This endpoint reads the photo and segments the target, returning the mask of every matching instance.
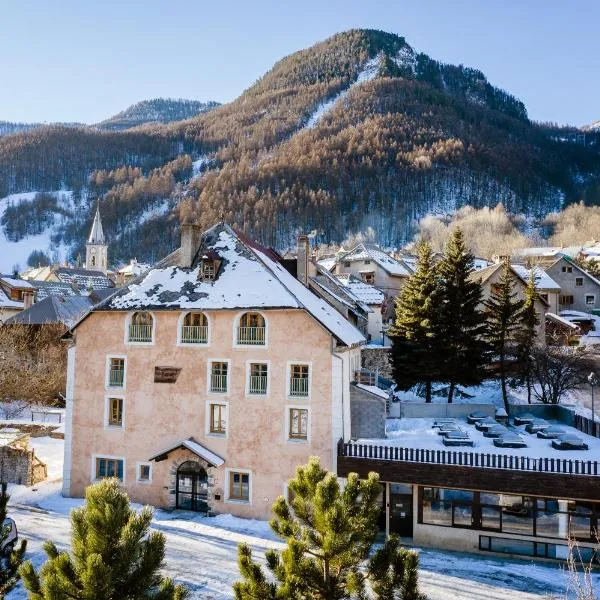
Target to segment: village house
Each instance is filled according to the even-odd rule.
[[[367,284],[374,286],[389,296],[394,297],[398,296],[407,279],[413,273],[409,266],[387,254],[377,247],[361,243],[348,252],[339,253],[334,270],[335,275],[349,274],[357,277]]]
[[[352,376],[360,367],[360,347],[365,337],[335,309],[309,289],[309,252],[300,249],[293,274],[278,254],[251,241],[223,223],[203,233],[194,225],[183,225],[181,247],[144,274],[91,310],[72,330],[72,343],[68,353],[67,406],[63,494],[82,497],[87,485],[105,476],[117,476],[135,502],[215,513],[228,512],[245,517],[268,518],[275,498],[285,492],[286,482],[311,455],[320,455],[324,467],[335,472],[338,440],[350,438],[350,392]]]
[[[592,276],[569,259],[563,255],[556,255],[552,257],[540,258],[535,260],[535,264],[542,268],[560,287],[560,293],[558,301],[558,309],[552,312],[558,312],[566,310],[572,310],[590,313],[596,310],[600,310],[600,281]]]
[[[31,283],[13,276],[4,275],[0,275],[0,324],[4,323],[7,319],[29,307],[33,304],[35,295],[36,289]]]
[[[498,262],[482,269],[474,271],[470,274],[471,278],[480,282],[482,287],[482,300],[485,301],[489,299],[494,291],[500,284],[504,267],[504,262]],[[552,285],[548,278],[539,276],[541,272],[535,272],[536,284],[536,288],[539,293],[535,303],[536,312],[538,317],[538,326],[537,336],[540,343],[544,343],[545,339],[545,315],[549,310],[549,302],[545,299],[543,294],[550,289]],[[527,269],[521,268],[517,265],[511,265],[511,269],[515,283],[516,298],[524,299],[528,280],[529,280],[529,273]],[[544,287],[541,289],[537,288],[540,283]]]

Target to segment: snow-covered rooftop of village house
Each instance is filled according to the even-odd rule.
[[[536,265],[533,269],[536,289],[541,290],[551,290],[560,292],[561,288],[559,284],[554,281],[543,269]],[[522,265],[512,264],[511,266],[514,272],[526,283],[529,281],[531,270]]]
[[[349,274],[336,275],[336,279],[358,299],[365,304],[370,305],[381,305],[385,299],[385,294],[375,287],[364,282],[358,278]]]
[[[124,287],[99,306],[98,310],[173,309],[195,309],[199,310],[249,308],[292,308],[305,309],[345,345],[359,344],[365,341],[361,333],[329,304],[319,298],[286,270],[278,260],[276,253],[245,239],[226,224],[219,224],[205,232],[196,259],[190,268],[182,267],[167,258],[138,279]],[[221,263],[214,281],[203,281],[200,276],[201,259],[209,250],[217,254]]]
[[[131,259],[130,263],[118,270],[118,273],[123,275],[136,277],[140,275],[149,270],[152,266],[143,263],[139,263],[136,259]]]
[[[29,289],[34,287],[29,281],[15,278],[10,276],[1,275],[0,278],[4,283],[13,288]]]
[[[391,275],[398,276],[410,276],[411,272],[407,267],[378,248],[366,245],[361,243],[347,253],[341,256],[340,260],[344,261],[373,260],[379,266]]]
[[[498,447],[494,445],[492,438],[487,438],[473,425],[467,423],[466,419],[457,418],[452,420],[474,441],[473,447],[450,448],[443,444],[443,436],[438,434],[438,428],[433,428],[434,418],[404,418],[402,419],[388,419],[386,423],[386,439],[358,439],[357,443],[377,445],[382,445],[429,450],[457,450],[475,453],[521,456],[532,458],[552,458],[586,460],[597,460],[600,455],[600,439],[585,434],[580,431],[561,422],[549,420],[550,425],[557,425],[567,434],[575,436],[585,441],[589,448],[588,450],[559,450],[552,447],[552,440],[539,438],[534,434],[525,433],[525,424],[517,427],[509,426],[509,431],[518,434],[527,443],[527,447],[519,448]]]
[[[9,298],[7,294],[0,288],[0,308],[15,309],[24,309],[24,303],[22,302],[15,301]]]
[[[318,260],[317,263],[320,267],[321,266],[328,271],[331,271],[336,264],[336,258],[334,257],[329,257],[327,258],[323,258]]]

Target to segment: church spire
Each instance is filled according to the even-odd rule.
[[[105,239],[101,219],[99,209],[99,202],[98,204],[96,212],[88,241],[88,244],[105,245]]]
[[[88,240],[86,246],[86,261],[85,268],[88,270],[97,270],[106,273],[108,266],[108,254],[107,256],[108,247],[104,234],[98,205]]]

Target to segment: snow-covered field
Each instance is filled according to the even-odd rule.
[[[266,522],[236,518],[229,515],[221,515],[213,518],[201,517],[194,513],[157,511],[153,523],[153,528],[165,534],[167,541],[166,572],[191,590],[191,598],[199,600],[228,600],[232,598],[231,586],[239,577],[236,561],[237,544],[245,542],[251,546],[256,557],[262,557],[267,548],[281,547]],[[504,600],[511,598],[529,600],[544,598],[564,598],[568,577],[559,564],[506,559],[418,548],[420,556],[420,579],[422,589],[430,600]],[[10,515],[16,520],[21,537],[28,540],[28,557],[37,568],[45,561],[41,543],[51,538],[61,550],[69,549],[70,535],[69,511],[82,504],[82,500],[64,498],[60,495],[62,463],[63,441],[49,438],[34,438],[31,442],[38,456],[49,465],[49,481],[32,488],[21,486],[8,486],[11,497]],[[26,593],[20,585],[7,595],[7,600],[26,600]],[[600,575],[595,575],[595,584],[600,587]]]

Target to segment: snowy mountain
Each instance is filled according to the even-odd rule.
[[[400,245],[412,237],[416,221],[428,213],[449,213],[464,205],[482,206],[503,203],[507,210],[536,219],[586,195],[586,202],[600,202],[600,145],[581,144],[576,131],[566,134],[529,121],[525,105],[509,93],[492,85],[481,71],[460,65],[449,65],[417,51],[400,36],[375,30],[350,30],[283,58],[233,102],[216,107],[177,101],[157,100],[140,103],[94,128],[47,127],[0,138],[0,198],[20,192],[72,190],[77,203],[77,215],[53,234],[56,244],[64,244],[73,259],[81,252],[96,202],[100,198],[112,259],[125,261],[134,256],[147,263],[167,253],[178,241],[178,221],[175,207],[185,198],[184,215],[197,218],[205,229],[223,218],[265,244],[284,249],[293,243],[297,230],[316,231],[318,242],[340,242],[349,234],[373,228],[384,245]],[[211,108],[190,118],[191,112]]]
[[[144,100],[133,105],[97,125],[100,129],[119,130],[127,129],[147,123],[167,123],[191,118],[221,105],[215,101],[203,102],[192,100],[158,98],[150,100]]]

